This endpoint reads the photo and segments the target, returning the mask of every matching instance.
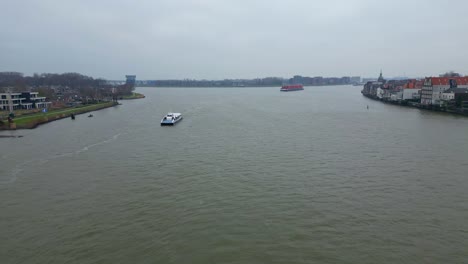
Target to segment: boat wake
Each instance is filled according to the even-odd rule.
[[[32,165],[38,166],[39,165],[44,165],[44,164],[57,159],[65,157],[69,157],[81,154],[97,146],[109,143],[113,141],[117,140],[121,133],[118,133],[110,138],[99,142],[88,145],[78,150],[71,152],[53,155],[48,157],[26,161],[14,167],[10,172],[9,179],[4,181],[0,181],[0,185],[4,185],[11,184],[17,181],[19,175],[26,167],[30,167]]]
[[[72,153],[70,154],[75,155],[76,155],[87,151],[92,148],[97,146],[109,143],[117,139],[122,134],[120,133],[115,135],[112,138],[99,142],[86,146],[79,150]],[[67,154],[69,154],[68,152]]]

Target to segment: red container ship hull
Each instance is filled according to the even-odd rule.
[[[289,91],[297,91],[304,90],[303,85],[285,85],[279,90],[282,91],[286,92]]]

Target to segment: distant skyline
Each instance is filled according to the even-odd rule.
[[[331,77],[350,76],[375,77],[383,70],[384,77],[404,76],[415,77],[434,76],[453,70],[464,75],[468,74],[468,37],[465,33],[468,23],[468,1],[410,0],[379,1],[365,0],[329,0],[325,1],[291,0],[287,1],[263,0],[203,0],[195,1],[173,0],[96,0],[4,0],[0,5],[3,11],[0,17],[0,71],[18,71],[26,74],[76,72],[91,76],[114,80],[123,80],[126,74],[136,74],[139,80],[164,79],[215,79],[260,78],[272,76],[289,78],[294,75]]]

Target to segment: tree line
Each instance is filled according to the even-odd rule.
[[[100,97],[107,96],[112,88],[117,88],[114,90],[118,96],[131,94],[134,89],[133,85],[127,85],[113,86],[107,83],[106,79],[99,78],[95,78],[77,73],[64,73],[60,74],[50,73],[34,74],[31,76],[25,76],[21,73],[15,72],[0,72],[0,92],[5,92],[9,90],[12,92],[19,92],[32,90],[41,92],[48,97],[53,97],[54,92],[52,88],[57,87],[66,87],[77,92],[82,96]]]

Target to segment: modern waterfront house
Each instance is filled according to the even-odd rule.
[[[20,106],[22,105],[25,98],[21,97],[21,93],[0,93],[0,110],[9,110],[11,105],[11,107],[14,110],[23,108]]]
[[[0,93],[0,110],[9,110],[11,105],[13,110],[22,109],[30,109],[39,108],[37,109],[48,108],[52,102],[47,102],[45,97],[39,97],[37,92],[22,92],[20,93]]]
[[[25,92],[21,93],[22,97],[26,99],[25,100],[23,104],[23,108],[28,109],[36,108],[40,109],[47,108],[50,106],[51,102],[47,102],[45,97],[38,97],[39,93],[37,92]]]

